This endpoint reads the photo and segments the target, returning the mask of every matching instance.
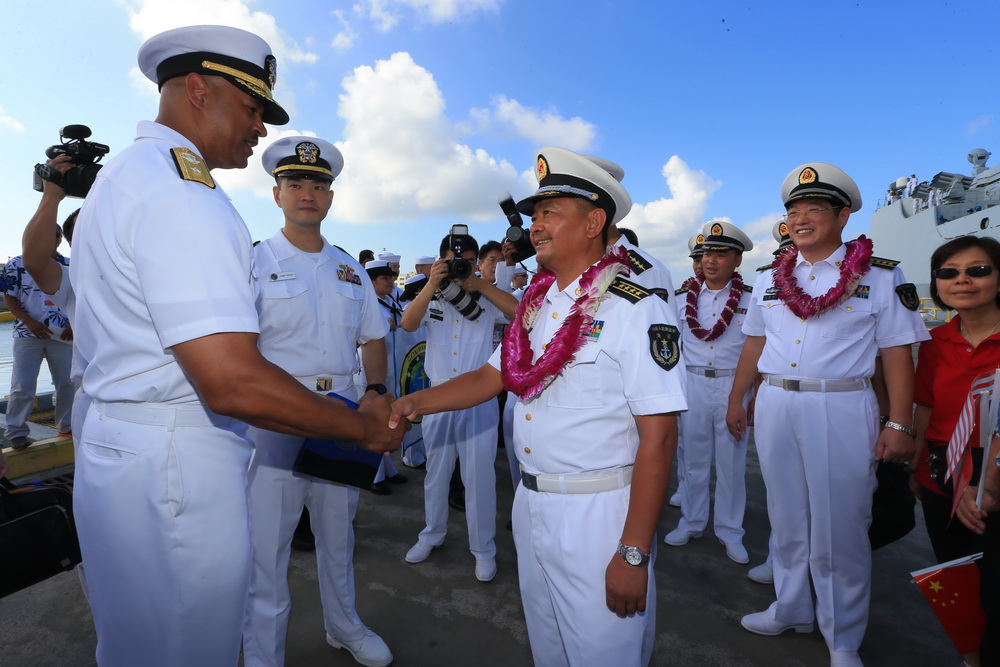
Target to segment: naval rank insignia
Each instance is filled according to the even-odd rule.
[[[656,364],[667,371],[673,369],[679,361],[680,351],[679,343],[680,337],[679,330],[674,325],[660,324],[652,324],[647,331],[650,342],[650,354]]]
[[[181,179],[201,183],[213,189],[216,187],[207,165],[201,157],[189,149],[182,147],[175,147],[170,151]]]
[[[914,283],[905,283],[897,286],[895,290],[902,305],[912,311],[916,311],[919,306],[919,299]]]

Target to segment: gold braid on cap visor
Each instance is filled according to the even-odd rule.
[[[227,75],[232,76],[256,94],[269,101],[274,102],[270,88],[265,83],[263,80],[253,77],[244,72],[234,68],[206,60],[201,63],[202,68],[207,70],[214,71]]]
[[[309,171],[321,173],[332,178],[332,171],[328,169],[309,165],[292,164],[276,167],[272,172],[273,175],[278,175],[280,172],[293,170],[296,171]]]

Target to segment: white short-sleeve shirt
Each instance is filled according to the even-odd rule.
[[[726,369],[735,369],[747,335],[741,330],[751,299],[751,292],[744,288],[730,324],[719,338],[709,341],[704,341],[694,336],[687,323],[686,315],[688,292],[684,291],[676,297],[676,305],[682,336],[684,361],[686,366]],[[720,290],[711,290],[705,284],[698,295],[698,322],[704,329],[711,330],[716,325],[728,300],[732,282]]]

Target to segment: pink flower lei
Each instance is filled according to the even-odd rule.
[[[686,280],[684,285],[688,287],[685,314],[687,324],[690,332],[698,339],[704,341],[712,341],[717,339],[726,331],[732,320],[743,293],[744,285],[741,275],[737,273],[733,274],[728,298],[720,317],[711,330],[706,330],[700,323],[698,319],[698,298],[705,279],[703,273],[699,273],[696,277]]]
[[[529,286],[503,339],[501,356],[504,388],[523,399],[529,399],[538,395],[556,379],[573,359],[586,340],[583,334],[593,324],[593,318],[609,287],[619,273],[629,274],[630,270],[625,250],[619,246],[608,251],[599,262],[587,269],[579,280],[579,288],[582,293],[537,361],[533,362],[534,354],[531,348],[529,334],[549,288],[556,278],[550,270],[539,271]]]
[[[779,254],[774,272],[774,285],[778,288],[777,297],[799,318],[807,318],[824,313],[836,307],[853,294],[861,279],[870,269],[870,260],[873,250],[873,242],[863,235],[856,240],[846,242],[846,256],[840,267],[840,278],[834,287],[824,294],[816,297],[809,297],[798,284],[793,274],[799,249],[791,245]]]

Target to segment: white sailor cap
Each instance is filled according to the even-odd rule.
[[[545,147],[538,152],[535,162],[535,175],[539,182],[539,188],[534,194],[517,203],[517,211],[531,217],[536,202],[540,199],[562,197],[573,197],[585,199],[606,212],[609,224],[615,224],[628,214],[632,206],[632,200],[619,181],[624,175],[623,170],[615,164],[603,159],[584,156],[562,148],[554,147]]]
[[[150,38],[140,47],[137,58],[140,69],[147,78],[158,84],[160,89],[168,79],[193,72],[223,77],[241,90],[264,103],[263,121],[270,124],[281,125],[289,122],[288,113],[272,98],[276,77],[276,61],[267,42],[255,34],[233,27],[213,25],[198,25],[178,28],[160,33]]]
[[[414,265],[420,265],[433,264],[438,258],[434,256],[418,256],[415,260]]]
[[[428,278],[424,274],[419,273],[406,277],[404,285],[409,285],[426,280]]]
[[[383,260],[371,260],[365,264],[365,269],[371,279],[384,275],[395,277],[399,275],[397,271],[393,270],[389,263]]]
[[[690,254],[689,255],[692,259],[697,258],[702,256],[703,252],[702,244],[705,238],[704,234],[699,232],[691,237],[688,242],[688,246]]]
[[[514,267],[513,274],[514,276],[519,275],[527,275],[527,269],[524,267],[519,265]]]
[[[779,243],[779,247],[773,254],[777,254],[782,250],[792,244],[787,224],[784,220],[780,220],[772,227],[772,234],[775,240]]]
[[[385,252],[377,255],[377,259],[385,261],[391,263],[399,263],[401,259],[401,256],[390,252]]]
[[[332,144],[316,137],[300,136],[291,136],[278,139],[265,150],[262,156],[262,164],[265,171],[274,177],[291,176],[302,178],[315,178],[332,181],[341,173],[344,165],[343,154]]]
[[[811,162],[800,165],[791,171],[784,180],[781,191],[782,200],[786,208],[795,200],[809,198],[824,199],[849,208],[850,212],[857,212],[862,206],[861,194],[855,182],[844,172],[834,165],[822,162]]]
[[[733,224],[722,220],[713,220],[705,224],[702,230],[703,240],[700,245],[702,252],[709,251],[735,249],[739,253],[753,249],[753,243],[745,233]]]

